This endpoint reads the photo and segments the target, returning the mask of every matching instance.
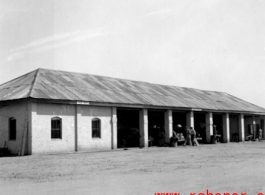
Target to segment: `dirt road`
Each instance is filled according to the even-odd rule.
[[[205,194],[207,189],[214,194],[228,192],[231,194],[235,192],[239,194],[245,192],[250,195],[255,195],[261,192],[265,195],[265,141],[260,142],[253,142],[207,145],[202,145],[198,147],[189,147],[191,146],[172,148],[157,148],[120,150],[104,152],[94,152],[50,155],[38,155],[32,156],[0,158],[0,195],[23,194],[47,194],[51,195],[56,194],[109,194],[114,195],[133,194],[153,195],[156,193],[179,193],[183,195],[193,192],[197,194],[201,192]]]

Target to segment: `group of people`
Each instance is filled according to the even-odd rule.
[[[183,146],[186,146],[187,144],[191,146],[199,146],[199,144],[196,138],[196,132],[194,128],[192,127],[187,127],[186,125],[184,132],[184,138],[185,140]],[[175,131],[173,131],[173,135],[171,141],[175,143],[179,141],[179,139],[181,139],[181,137],[179,137]]]
[[[152,146],[156,146],[161,147],[166,145],[166,140],[165,133],[164,129],[159,126],[156,125],[149,128],[149,130],[148,135],[149,133],[148,138],[150,148]]]
[[[194,146],[199,146],[199,144],[196,138],[196,132],[194,128],[192,127],[188,128],[187,126],[185,129],[185,131],[186,135],[184,144],[182,145],[184,146],[188,143],[189,145]]]

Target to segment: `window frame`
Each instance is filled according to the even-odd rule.
[[[57,117],[52,117],[51,120],[51,139],[54,140],[61,140],[62,138],[62,118],[55,116]],[[53,127],[55,126],[52,126],[56,124],[52,121],[59,121],[59,127]],[[56,135],[55,131],[59,131],[60,132],[56,134],[59,136],[54,136]]]
[[[12,117],[10,117],[9,120],[9,140],[12,141],[16,141],[17,135],[17,122],[16,118]],[[11,121],[14,121],[15,127],[14,125],[14,129],[10,129],[12,128]],[[13,133],[14,134],[11,134],[11,130]],[[14,135],[14,139],[13,137]]]
[[[91,122],[91,131],[92,135],[91,135],[93,139],[101,138],[101,120],[98,118],[93,118]],[[96,126],[95,128],[95,123],[97,123]]]

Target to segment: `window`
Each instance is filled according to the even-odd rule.
[[[51,138],[54,139],[62,139],[62,119],[58,117],[53,117],[51,120]]]
[[[12,118],[9,119],[9,140],[16,140],[16,119],[12,117]]]
[[[101,136],[101,130],[100,123],[100,119],[96,118],[95,117],[92,121],[92,138],[100,138]]]

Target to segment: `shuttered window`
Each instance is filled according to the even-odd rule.
[[[51,138],[54,139],[62,139],[62,119],[58,117],[53,117],[51,120]]]
[[[9,140],[16,140],[16,119],[12,117],[12,118],[9,119]]]
[[[100,119],[96,118],[92,119],[92,138],[100,138],[101,136],[101,128]]]

